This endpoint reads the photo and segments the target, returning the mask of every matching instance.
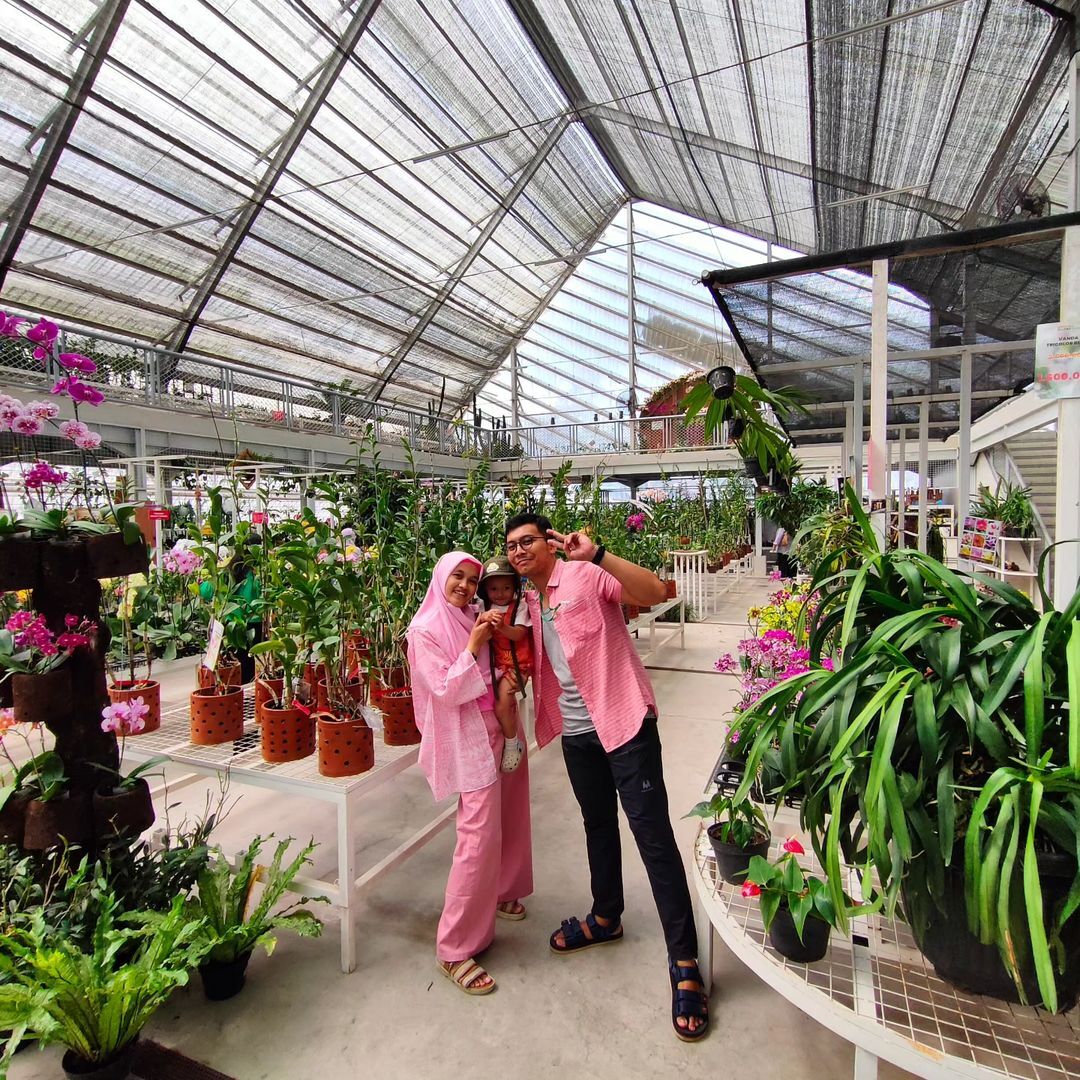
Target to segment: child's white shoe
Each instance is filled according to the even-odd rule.
[[[512,739],[505,739],[501,763],[501,772],[506,773],[512,773],[519,767],[524,756],[525,747],[521,740],[516,737]]]

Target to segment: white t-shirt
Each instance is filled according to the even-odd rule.
[[[512,625],[531,628],[531,619],[526,601],[522,598],[518,603],[518,609],[514,617]],[[499,612],[502,616],[509,610],[511,605],[497,605],[493,604],[487,609]]]

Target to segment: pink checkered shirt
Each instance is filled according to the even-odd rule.
[[[620,611],[622,587],[618,580],[595,564],[587,562],[558,560],[548,583],[549,609],[544,615],[553,619],[569,666],[605,750],[611,752],[635,737],[649,708],[655,709],[655,695]],[[539,657],[533,683],[537,743],[542,747],[562,733],[562,718],[558,703],[562,690],[543,648],[540,596],[533,590],[526,594],[533,626],[534,656]]]

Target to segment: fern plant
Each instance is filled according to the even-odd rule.
[[[189,902],[189,916],[199,924],[199,944],[206,946],[207,960],[228,964],[261,945],[269,956],[276,946],[275,931],[287,929],[306,937],[318,937],[322,931],[322,924],[311,911],[303,907],[311,898],[305,896],[286,910],[275,913],[275,909],[310,859],[316,845],[312,840],[287,866],[284,860],[292,839],[278,841],[269,867],[258,867],[257,860],[265,841],[263,837],[255,837],[240,857],[234,873],[220,848],[198,878],[198,896]],[[264,886],[258,902],[249,913],[248,904],[257,881]]]
[[[13,1032],[0,1058],[0,1075],[5,1075],[6,1067],[20,1040],[29,1033],[43,1046],[60,1043],[86,1063],[106,1064],[136,1040],[141,1030],[177,987],[187,984],[189,970],[198,965],[209,946],[200,921],[189,918],[182,895],[175,898],[168,912],[141,927],[118,927],[120,901],[108,892],[100,897],[100,908],[90,944],[85,950],[72,939],[58,935],[40,911],[34,913],[27,926],[10,927],[0,944],[0,1026]]]

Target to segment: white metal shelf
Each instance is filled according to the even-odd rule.
[[[981,1078],[985,1080],[1066,1080],[1080,1076],[1080,1008],[1055,1016],[1041,1010],[965,993],[942,981],[915,946],[908,928],[903,922],[876,915],[853,920],[851,938],[833,932],[825,959],[815,964],[803,965],[786,960],[770,946],[756,899],[743,898],[740,890],[719,880],[711,847],[703,828],[695,844],[695,883],[700,903],[699,932],[704,971],[711,970],[712,933],[714,929],[731,951],[776,991],[811,1017],[856,1046],[855,1078],[863,1080],[876,1076],[878,1058],[930,1080]]]

